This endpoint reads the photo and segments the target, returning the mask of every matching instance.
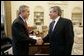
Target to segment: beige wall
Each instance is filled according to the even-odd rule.
[[[49,18],[49,9],[51,6],[55,6],[56,5],[61,7],[61,8],[64,12],[63,16],[64,15],[63,17],[67,18],[72,20],[72,12],[75,7],[77,7],[81,9],[82,15],[82,26],[83,24],[83,1],[11,1],[11,6],[10,4],[11,8],[9,9],[11,9],[9,13],[12,15],[10,16],[12,21],[10,22],[12,23],[16,17],[17,15],[17,13],[16,13],[19,7],[19,6],[25,4],[23,5],[28,5],[30,8],[30,14],[29,18],[27,22],[28,22],[28,24],[33,26],[34,24],[34,11],[36,6],[41,6],[43,8],[44,12],[44,25],[49,26],[49,24],[51,20]],[[1,2],[2,4],[1,3],[2,8],[1,6],[2,11],[0,12],[2,12],[1,15],[5,14],[4,13],[3,6],[4,8],[3,2]],[[4,28],[6,29],[6,27]],[[5,31],[6,31],[7,30],[5,30]]]
[[[12,21],[13,23],[13,21],[16,17],[16,10],[18,10],[19,6],[24,4],[29,6],[30,8],[30,16],[28,22],[28,24],[33,25],[34,25],[34,19],[33,21],[34,16],[33,11],[34,13],[34,8],[37,6],[42,6],[44,10],[44,25],[47,25],[48,26],[50,22],[49,15],[49,10],[50,4],[49,6],[49,1],[12,1],[11,4],[12,7],[11,8],[12,19],[11,17]],[[65,3],[60,3],[62,4],[59,3],[50,5],[52,6],[56,5],[60,6],[63,11],[64,9],[64,17],[67,18],[71,19],[72,13],[73,8],[77,7],[81,8],[82,12],[83,10],[83,1],[65,1]],[[55,0],[54,3],[56,2]],[[51,1],[50,0],[50,2],[51,2]],[[83,19],[83,18],[82,17],[82,19]]]
[[[28,20],[28,24],[33,25],[34,25],[34,19],[33,21],[34,15],[33,13],[36,6],[42,6],[44,10],[44,19],[45,17],[44,23],[45,21],[44,25],[47,25],[48,24],[48,20],[46,19],[49,19],[48,14],[49,14],[48,11],[48,6],[46,0],[45,2],[41,1],[36,2],[35,0],[35,2],[29,1],[23,1],[25,2],[21,1],[23,2],[18,1],[20,2],[15,1],[11,2],[12,6],[12,23],[13,21],[16,17],[16,10],[18,10],[19,6],[24,4],[29,6],[30,8],[30,15]]]

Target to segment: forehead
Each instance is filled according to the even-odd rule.
[[[28,11],[31,10],[27,7],[26,7],[23,9]]]

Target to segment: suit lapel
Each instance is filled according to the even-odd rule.
[[[19,17],[20,21],[20,22],[23,26],[25,29],[26,34],[28,35],[29,31],[28,33],[28,28],[24,21],[23,21],[21,17]]]
[[[61,23],[62,18],[60,17],[56,25],[55,26],[54,30],[53,31],[54,33],[55,31],[55,33],[60,31],[62,28],[62,21]]]
[[[23,21],[21,17],[19,16],[20,21],[22,24],[22,26],[23,24],[25,28],[28,29],[27,26],[27,24]]]
[[[55,33],[58,32],[59,30],[60,23],[61,19],[60,21],[61,18],[59,18],[59,19],[56,25],[55,26],[54,30],[52,32],[52,30],[49,25],[49,32],[48,32],[50,36],[54,31]],[[51,23],[50,24],[51,26]],[[56,31],[57,32],[55,32],[55,31]]]

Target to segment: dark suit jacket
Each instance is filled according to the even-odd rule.
[[[26,27],[24,22],[21,17],[17,17],[14,21],[12,25],[12,32],[13,42],[12,40],[13,46],[13,51],[14,55],[28,55],[29,48],[28,47],[29,43],[34,44],[35,44],[36,40],[29,38],[28,30],[27,27]]]
[[[67,19],[60,17],[60,18],[57,23],[55,27],[53,32],[52,33],[50,28],[48,34],[44,39],[43,38],[44,42],[50,42],[49,54],[50,53],[52,55],[70,55],[71,53],[72,48],[74,40],[74,35],[72,22],[68,19]]]

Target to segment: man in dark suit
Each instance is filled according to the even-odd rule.
[[[52,18],[52,22],[50,23],[48,35],[44,38],[43,39],[44,42],[49,42],[50,44],[49,51],[50,55],[71,55],[72,48],[74,40],[74,36],[73,27],[71,20],[64,18],[61,17],[61,10],[59,6],[54,6],[50,8],[50,15],[49,13],[51,20]]]
[[[29,48],[28,47],[29,43],[33,44],[37,44],[36,43],[39,45],[40,44],[38,39],[33,39],[29,37],[29,34],[27,25],[26,21],[29,16],[29,7],[25,5],[21,5],[23,6],[20,6],[19,11],[19,15],[14,21],[12,25],[12,38],[13,36],[12,40],[13,39],[12,43],[13,47],[13,54],[16,55],[28,55]],[[38,42],[39,43],[37,43],[37,42]]]

